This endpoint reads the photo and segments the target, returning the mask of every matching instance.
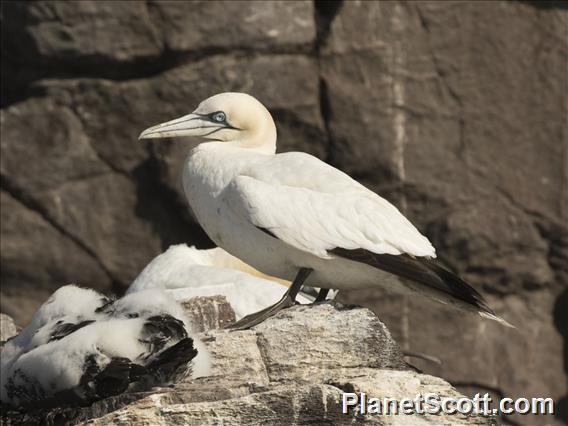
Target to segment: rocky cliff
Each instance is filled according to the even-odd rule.
[[[404,348],[427,352],[443,359],[442,367],[421,366],[459,385],[464,392],[489,389],[502,396],[565,396],[567,381],[563,359],[567,338],[568,226],[568,104],[567,100],[568,14],[565,3],[540,1],[460,2],[187,2],[151,1],[143,2],[2,2],[1,230],[2,310],[23,323],[57,286],[78,280],[97,289],[120,292],[152,257],[172,243],[183,242],[207,246],[209,242],[184,205],[179,184],[179,166],[188,147],[179,141],[156,144],[137,143],[136,136],[146,127],[190,112],[200,100],[220,91],[237,90],[253,94],[272,110],[279,130],[279,151],[300,150],[319,156],[394,202],[433,241],[441,258],[482,290],[501,316],[522,327],[523,333],[504,332],[498,327],[421,301],[368,292],[344,293],[343,300],[367,305],[379,313]]]
[[[392,415],[362,414],[353,406],[344,415],[342,411],[343,392],[364,393],[370,398],[416,398],[417,394],[435,393],[441,397],[457,398],[462,396],[444,380],[414,371],[404,361],[398,346],[383,323],[368,309],[326,303],[315,307],[297,306],[286,310],[248,331],[228,331],[212,328],[234,319],[230,306],[219,299],[200,298],[188,304],[201,307],[201,315],[190,308],[190,315],[204,331],[201,335],[211,353],[212,376],[142,393],[123,395],[102,400],[87,408],[54,410],[47,412],[22,414],[10,413],[4,420],[6,425],[37,422],[45,424],[88,424],[93,425],[126,424],[168,425],[173,424],[196,425],[216,424],[231,425],[257,424],[282,425],[366,424],[395,425],[422,424],[482,425],[496,424],[496,418],[477,415]],[[214,321],[211,312],[221,312]]]

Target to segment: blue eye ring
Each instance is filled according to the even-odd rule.
[[[226,116],[224,112],[220,111],[212,114],[211,117],[215,122],[221,123],[225,122],[226,118]]]

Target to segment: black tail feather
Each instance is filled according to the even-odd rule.
[[[77,323],[69,323],[58,321],[55,325],[51,333],[48,342],[59,340],[76,331],[94,322],[94,320],[87,320]]]
[[[419,283],[473,306],[479,310],[494,315],[493,311],[488,305],[481,294],[465,281],[432,259],[411,257],[405,254],[398,255],[378,254],[362,249],[351,250],[340,248],[335,248],[329,253],[354,261],[364,263],[390,273]]]
[[[190,362],[196,356],[198,352],[194,347],[192,338],[186,337],[174,345],[166,349],[147,365],[147,369],[155,376],[166,381],[175,379],[178,376],[183,375],[189,372]]]

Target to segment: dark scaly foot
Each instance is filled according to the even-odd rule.
[[[280,301],[275,304],[255,313],[246,316],[225,328],[236,330],[242,330],[250,328],[262,322],[268,318],[274,315],[281,310],[294,305],[296,297],[301,288],[303,283],[312,271],[312,268],[300,268],[292,284]]]
[[[320,303],[325,301],[329,292],[329,289],[325,289],[321,288],[316,298],[312,304]]]

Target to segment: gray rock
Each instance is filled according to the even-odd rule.
[[[157,57],[162,49],[162,42],[152,23],[145,4],[141,3],[131,4],[127,2],[110,3],[91,1],[86,1],[76,5],[56,2],[41,1],[26,8],[25,13],[26,25],[25,30],[39,57],[53,61],[60,61],[68,65],[71,59],[92,61],[96,58],[122,62],[143,57]],[[115,37],[119,32],[121,37]]]
[[[0,313],[0,342],[6,341],[18,333],[18,328],[15,323],[12,317],[3,313]]]
[[[257,333],[250,331],[235,332],[224,330],[206,332],[203,338],[210,351],[213,362],[211,377],[207,380],[210,384],[218,386],[220,381],[229,388],[248,394],[250,389],[267,387],[270,379],[264,360],[262,350]]]
[[[138,216],[138,201],[135,184],[128,178],[118,173],[110,173],[82,180],[72,181],[54,190],[42,193],[37,199],[52,220],[86,245],[90,251],[94,252],[98,260],[118,283],[129,283],[155,255],[161,251],[161,242],[159,236],[155,234],[151,224]]]
[[[249,331],[210,330],[202,336],[212,356],[212,376],[136,395],[124,395],[100,401],[87,408],[55,410],[41,415],[48,425],[54,423],[103,425],[110,424],[149,424],[156,425],[177,424],[194,425],[217,424],[235,425],[248,424],[299,425],[308,424],[382,424],[396,425],[421,424],[490,425],[494,419],[477,415],[363,415],[354,410],[342,415],[342,392],[364,392],[370,397],[415,398],[417,394],[435,393],[445,398],[462,396],[444,380],[410,370],[403,361],[397,345],[382,322],[367,309],[348,307],[338,304],[324,304],[312,307],[298,306],[285,310]],[[4,419],[6,424],[15,424],[22,420],[31,420],[14,414]]]
[[[189,3],[174,1],[151,1],[148,6],[166,46],[173,51],[189,51],[205,49],[235,48],[278,49],[294,47],[308,49],[314,41],[316,31],[313,16],[314,12],[312,1],[290,2],[279,0],[259,4],[252,2],[212,2],[202,1]]]
[[[214,329],[221,329],[230,324],[235,322],[235,313],[225,296],[209,296],[207,297],[195,297],[181,301],[182,307],[193,325],[196,332],[202,332]]]
[[[185,60],[188,54],[199,55],[231,51],[235,49],[285,52],[292,51],[309,52],[315,41],[316,31],[313,2],[301,1],[296,2],[274,1],[264,3],[246,2],[201,2],[153,1],[132,3],[128,1],[100,2],[91,0],[74,3],[41,1],[30,4],[10,1],[3,10],[3,33],[5,58],[11,64],[5,68],[14,85],[8,87],[3,102],[21,99],[30,82],[42,78],[67,76],[78,74],[123,80],[147,77]]]
[[[346,308],[327,303],[315,307],[309,306],[300,306],[283,311],[275,317],[254,327],[260,342],[265,363],[272,381],[282,381],[293,380],[310,381],[328,375],[332,369],[355,369],[367,366],[375,368],[406,368],[397,345],[384,325],[370,310]],[[307,339],[305,330],[311,330]]]
[[[38,193],[57,188],[74,180],[81,180],[110,171],[109,167],[101,162],[86,136],[82,123],[68,106],[56,102],[52,99],[44,97],[22,102],[2,110],[1,120],[2,136],[0,168],[2,175],[7,177],[14,187],[33,193]],[[38,155],[29,155],[33,151]]]
[[[411,359],[412,364],[432,375],[442,377],[450,382],[461,392],[471,397],[478,393],[490,393],[496,401],[506,396],[514,398],[528,395],[550,397],[558,402],[566,393],[566,383],[556,378],[563,368],[563,339],[549,318],[559,294],[542,289],[526,295],[509,295],[503,299],[491,294],[488,299],[491,306],[518,329],[506,328],[492,321],[484,320],[472,314],[467,314],[421,298],[412,299],[386,293],[364,291],[354,294],[340,296],[341,302],[358,303],[373,308],[384,322],[402,348],[435,356],[441,360],[441,366],[416,359]],[[527,425],[552,422],[551,416],[517,416],[511,419]],[[442,346],[439,342],[454,342]],[[560,306],[556,309],[566,309]]]
[[[82,1],[78,5],[45,1],[40,1],[30,5],[8,5],[6,12],[8,22],[16,18],[26,24],[21,28],[8,27],[6,31],[13,37],[20,35],[34,50],[35,55],[29,55],[26,59],[46,61],[51,64],[71,66],[71,59],[81,62],[94,63],[101,61],[121,63],[144,59],[158,60],[164,49],[180,52],[219,48],[230,48],[309,47],[315,40],[315,25],[313,19],[313,4],[309,2],[294,2],[291,6],[284,1],[276,1],[263,4],[223,2],[200,2],[188,3],[173,1],[155,1],[133,4],[127,1],[109,3],[93,1]]]
[[[559,294],[568,282],[565,266],[568,262],[568,219],[566,182],[567,114],[565,68],[568,49],[565,38],[568,15],[564,9],[535,7],[528,2],[514,3],[496,2],[488,7],[452,2],[387,2],[368,4],[345,1],[331,24],[328,39],[322,49],[322,73],[327,89],[331,161],[392,201],[432,240],[441,258],[488,295],[492,307],[523,331],[505,330],[495,324],[417,298],[409,299],[377,291],[344,292],[342,300],[370,307],[381,316],[403,348],[435,355],[443,361],[441,367],[417,362],[426,371],[463,385],[460,389],[472,394],[493,389],[506,396],[545,395],[559,400],[567,391],[563,364],[566,338],[556,331],[551,318],[554,304],[560,302]],[[550,418],[518,416],[515,420],[523,424],[544,424]],[[533,21],[547,24],[533,28]],[[532,27],[531,38],[523,36]],[[543,45],[551,45],[544,54]]]
[[[77,277],[82,277],[82,285],[106,292],[110,290],[112,282],[99,261],[67,234],[55,227],[40,214],[21,203],[4,191],[1,191],[1,214],[0,227],[2,235],[0,242],[0,258],[2,263],[1,274],[2,284],[0,288],[0,309],[14,318],[18,324],[26,325],[37,308],[61,285],[73,283]]]

